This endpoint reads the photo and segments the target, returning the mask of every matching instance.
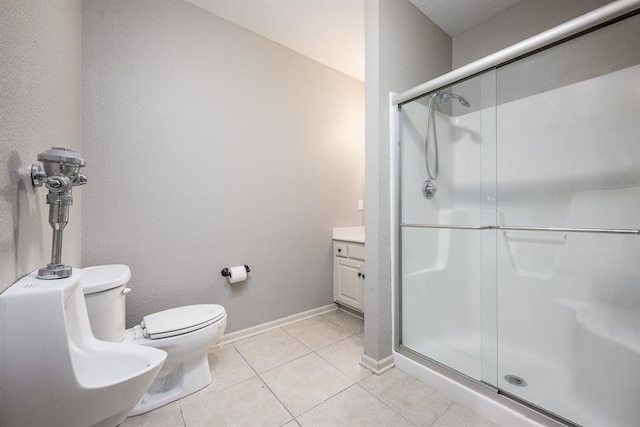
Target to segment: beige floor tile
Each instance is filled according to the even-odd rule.
[[[297,416],[341,391],[353,384],[354,382],[327,362],[314,353],[312,353],[262,374],[261,377],[271,390],[293,415]]]
[[[253,370],[233,345],[227,345],[220,349],[215,349],[209,352],[208,357],[212,375],[212,391],[217,391],[238,383],[250,378],[256,375],[255,371]]]
[[[272,426],[276,427],[281,426],[292,419],[291,415],[282,405],[258,377],[257,377],[216,392],[212,393],[201,399],[187,403],[181,404],[182,412],[187,427],[231,426],[236,427]]]
[[[284,330],[313,350],[317,350],[352,335],[352,333],[332,322],[319,317],[315,317],[283,327]]]
[[[344,373],[356,382],[367,377],[373,373],[359,364],[363,351],[363,339],[356,335],[354,335],[317,351],[317,354]]]
[[[311,352],[311,350],[283,330],[279,328],[247,339],[236,342],[233,345],[256,372],[261,373],[300,357]]]
[[[183,427],[184,425],[178,402],[174,402],[144,414],[128,418],[119,426],[123,427]]]
[[[411,426],[411,423],[362,388],[358,385],[354,385],[336,396],[319,405],[297,418],[302,427],[325,427],[329,426],[334,427],[346,426],[353,427],[363,426],[398,427]]]
[[[499,427],[498,425],[463,405],[455,403],[448,411],[433,424],[433,427]]]
[[[356,316],[346,312],[342,310],[335,310],[319,317],[326,319],[335,323],[339,326],[355,334],[362,332],[364,329],[364,320]]]
[[[257,375],[232,344],[228,344],[221,348],[217,348],[210,350],[208,354],[209,364],[212,375],[212,381],[210,385],[180,400],[185,403],[202,398],[210,393],[224,389],[232,385],[237,384]]]
[[[379,376],[373,375],[358,383],[364,388],[415,424],[419,426],[429,426],[445,413],[453,403],[446,396],[396,368],[394,368]]]

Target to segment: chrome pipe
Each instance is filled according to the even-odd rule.
[[[51,260],[51,265],[63,265],[62,260],[62,255],[63,232],[63,228],[59,229],[53,229],[52,247]]]

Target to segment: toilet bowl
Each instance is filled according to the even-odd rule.
[[[21,279],[0,295],[0,425],[7,427],[51,426],[56,427],[114,427],[122,422],[139,401],[158,373],[167,354],[155,348],[100,341],[92,335],[82,290],[79,286],[80,270],[72,269],[71,277],[55,280],[39,280],[37,271]]]
[[[216,304],[202,304],[179,307],[151,314],[144,317],[141,323],[125,330],[125,297],[131,290],[126,286],[131,276],[129,266],[117,264],[85,268],[81,270],[80,284],[83,289],[92,330],[95,337],[102,340],[151,347],[167,352],[167,358],[161,370],[143,397],[129,415],[133,416],[147,412],[200,390],[212,382],[207,354],[211,346],[221,341],[226,326],[227,318],[224,307]]]

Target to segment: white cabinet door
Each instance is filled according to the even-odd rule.
[[[335,257],[334,280],[334,298],[336,302],[346,305],[360,311],[363,311],[363,298],[364,262],[352,259]]]

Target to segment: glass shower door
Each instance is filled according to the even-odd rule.
[[[495,114],[495,73],[491,71],[461,84],[434,92],[403,106],[401,110],[400,178],[401,314],[401,345],[479,381],[496,384],[496,353],[495,262],[483,262],[483,253],[495,251],[495,232],[484,225],[495,223],[495,166]]]
[[[588,426],[637,426],[640,417],[640,131],[640,15],[635,15],[401,105],[400,112],[400,243],[400,346],[492,387],[509,396],[577,424]]]
[[[636,426],[640,418],[640,296],[640,237],[634,233],[640,228],[640,40],[640,17],[634,17],[498,69],[497,143],[498,291],[498,388],[582,426]]]

